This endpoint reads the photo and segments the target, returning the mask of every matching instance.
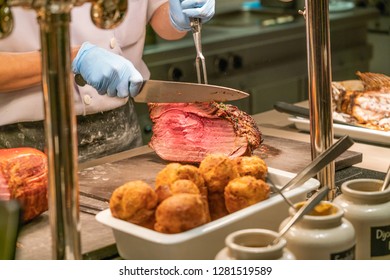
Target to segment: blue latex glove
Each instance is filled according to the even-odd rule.
[[[80,74],[86,82],[97,90],[99,94],[103,95],[107,93],[108,96],[114,97],[116,96],[124,98],[128,96],[134,97],[138,94],[143,81],[143,77],[136,69],[130,61],[119,55],[110,52],[102,48],[96,46],[90,43],[86,42],[81,47],[72,63],[72,71],[76,74]]]
[[[210,20],[213,16],[215,12],[215,0],[169,0],[170,10],[170,18],[173,25],[177,29],[181,31],[187,31],[191,30],[190,22],[189,17],[201,19],[201,22],[204,23]]]

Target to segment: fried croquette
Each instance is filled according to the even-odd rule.
[[[145,182],[139,180],[129,182],[115,189],[110,199],[110,203],[109,204],[112,215],[117,218],[139,225],[153,229],[155,209],[157,205],[157,196],[153,188]]]
[[[230,180],[237,178],[239,175],[236,166],[229,157],[221,154],[210,154],[204,158],[200,164],[199,169],[200,172],[203,176],[208,192],[224,192],[224,189]]]
[[[164,233],[180,233],[205,224],[210,221],[206,205],[201,195],[193,194],[176,194],[165,199],[159,204],[156,210],[156,222],[154,228],[156,231]]]
[[[179,179],[171,184],[169,187],[165,185],[157,189],[156,192],[157,196],[158,196],[160,201],[161,201],[173,195],[181,193],[200,194],[200,192],[198,186],[193,182],[189,180],[185,179]]]
[[[229,213],[226,208],[225,203],[224,193],[218,192],[210,192],[208,195],[208,201],[210,217],[212,221],[223,217],[229,214]]]
[[[268,170],[268,168],[264,160],[257,156],[243,156],[235,158],[231,160],[236,164],[237,170],[240,176],[252,176],[256,178],[257,179],[261,179],[265,181],[267,176]]]
[[[225,201],[225,206],[229,213],[232,213],[264,200],[268,198],[270,193],[270,188],[268,184],[261,179],[257,179],[252,176],[242,176],[244,177],[237,178],[229,182],[225,189],[224,193]]]
[[[185,193],[196,194],[200,194],[200,192],[198,186],[193,182],[189,180],[185,179],[180,179],[176,181],[171,185],[171,190],[172,194]]]
[[[177,163],[170,163],[156,175],[155,189],[158,196],[158,201],[160,202],[172,195],[171,187],[174,182],[178,180],[184,179],[192,181],[198,188],[201,195],[207,202],[207,190],[205,186],[203,177],[197,167],[192,165],[184,165]]]

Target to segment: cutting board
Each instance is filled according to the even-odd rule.
[[[80,194],[92,198],[102,201],[109,201],[112,193],[116,188],[125,183],[134,180],[142,180],[154,186],[156,174],[165,167],[168,162],[162,160],[155,152],[150,152],[141,155],[112,162],[107,163],[84,169],[79,172],[79,180]],[[260,148],[253,153],[263,159],[269,167],[295,173],[300,171],[311,162],[311,149],[309,143],[270,136],[263,135],[264,141]],[[335,164],[337,170],[362,162],[362,154],[351,151],[346,151],[341,156],[336,159]]]

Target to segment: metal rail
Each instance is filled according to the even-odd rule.
[[[69,30],[71,9],[86,2],[93,2],[91,8],[92,21],[100,28],[111,28],[117,25],[123,18],[127,9],[127,0],[117,0],[107,1],[97,0],[93,1],[67,0],[60,1],[38,0],[23,1],[17,0],[0,0],[0,38],[4,38],[12,31],[13,23],[12,13],[9,7],[14,6],[20,6],[33,9],[37,12],[37,18],[40,28],[42,64],[42,86],[44,99],[45,121],[46,153],[48,157],[49,171],[49,213],[52,236],[52,250],[54,259],[82,259],[80,236],[78,175],[78,154],[76,126],[76,118],[74,113],[73,92],[73,82],[71,78],[71,59],[70,34]]]
[[[331,87],[332,78],[331,73],[331,57],[330,42],[329,19],[329,1],[305,0],[305,9],[307,41],[308,75],[310,113],[310,131],[312,160],[333,144],[333,127]],[[332,201],[336,194],[335,183],[335,164],[334,161],[319,172],[317,176],[322,185],[329,186],[330,190],[327,199]]]

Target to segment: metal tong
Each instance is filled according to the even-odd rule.
[[[204,56],[202,52],[201,35],[201,19],[197,18],[190,18],[190,25],[192,30],[196,51],[196,58],[195,63],[197,75],[198,83],[202,84],[202,77],[201,73],[203,70],[203,80],[204,84],[208,84],[206,66],[205,60]]]

